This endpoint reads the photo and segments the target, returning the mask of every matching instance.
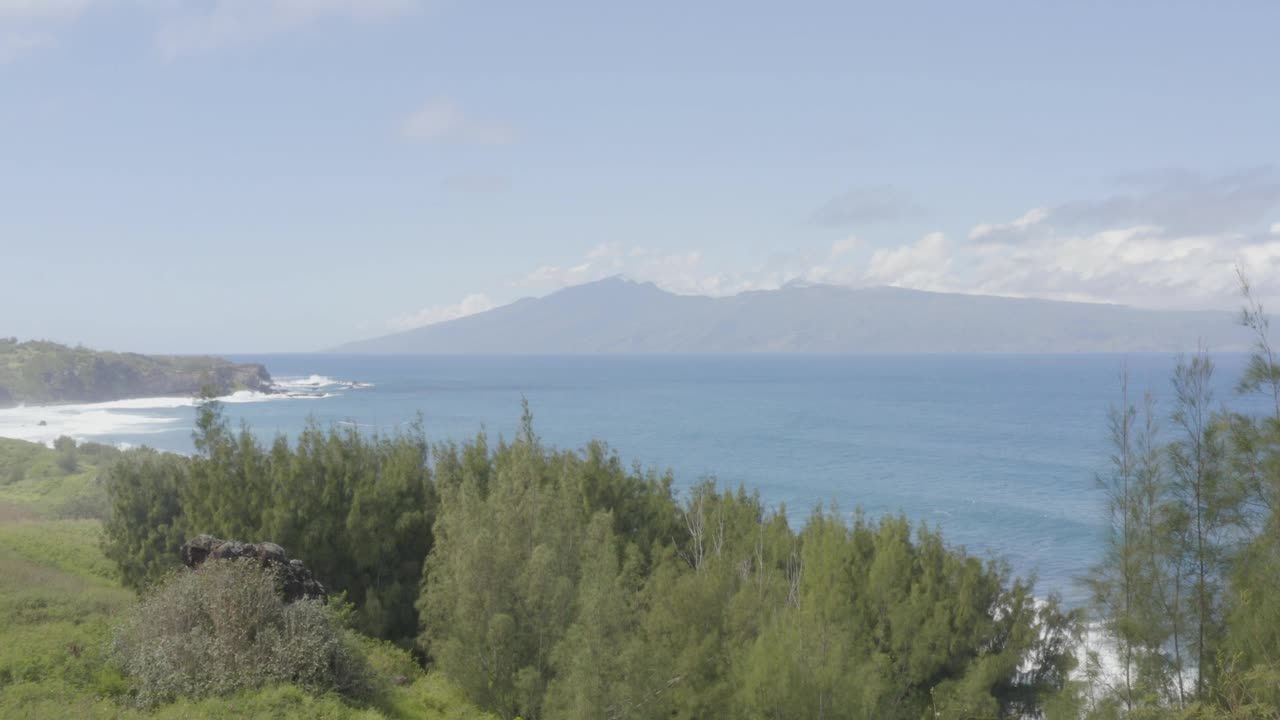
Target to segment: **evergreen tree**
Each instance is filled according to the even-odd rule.
[[[119,569],[123,583],[129,588],[140,589],[163,578],[170,569],[179,565],[178,551],[185,538],[183,534],[183,515],[179,490],[188,480],[188,465],[184,458],[147,449],[127,452],[106,470],[105,481],[111,507],[109,516],[103,526],[103,552]]]
[[[1189,639],[1196,666],[1196,696],[1203,697],[1208,694],[1216,661],[1215,653],[1222,634],[1220,594],[1229,541],[1226,531],[1237,522],[1239,498],[1224,468],[1225,451],[1223,425],[1213,409],[1212,377],[1214,366],[1206,352],[1202,349],[1189,359],[1180,358],[1173,377],[1175,404],[1171,418],[1181,437],[1169,445],[1170,466],[1173,474],[1173,502],[1177,504],[1171,510],[1177,547],[1187,574],[1189,615],[1192,625]]]

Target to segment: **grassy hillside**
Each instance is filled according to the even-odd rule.
[[[270,391],[272,380],[264,367],[254,364],[237,364],[224,359],[207,357],[150,356],[131,353],[104,352],[43,341],[18,342],[15,338],[0,338],[0,407],[21,403],[96,402],[130,398],[172,395],[193,395],[209,384],[223,394],[239,390]]]
[[[313,697],[294,687],[284,686],[197,702],[182,701],[146,711],[130,703],[130,683],[106,661],[107,644],[113,626],[136,597],[116,581],[114,567],[99,551],[101,500],[97,471],[117,454],[112,448],[88,445],[76,448],[76,465],[71,467],[64,457],[66,452],[16,440],[0,439],[0,718],[249,718],[253,717],[327,719],[348,718],[419,718],[457,720],[489,717],[464,701],[458,691],[439,676],[424,674],[407,652],[366,638],[358,638],[380,683],[378,695],[368,706],[356,707],[336,696]]]

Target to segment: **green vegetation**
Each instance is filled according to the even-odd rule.
[[[0,441],[0,606],[0,716],[229,717],[233,716],[577,718],[1013,718],[1255,720],[1280,718],[1280,372],[1261,308],[1251,302],[1243,317],[1259,342],[1240,389],[1264,395],[1276,411],[1256,416],[1227,411],[1211,393],[1214,364],[1205,352],[1180,360],[1171,409],[1131,398],[1127,380],[1111,419],[1113,465],[1100,479],[1110,522],[1105,552],[1088,579],[1103,647],[1085,645],[1086,616],[1043,598],[999,561],[974,558],[925,526],[818,506],[799,530],[790,528],[784,508],[767,509],[757,495],[703,481],[677,497],[671,476],[624,465],[601,441],[572,452],[543,445],[527,408],[515,439],[427,445],[420,424],[391,437],[310,426],[297,438],[261,444],[247,427],[232,429],[213,399],[198,407],[193,458],[56,441],[54,449]],[[334,605],[280,602],[271,577],[253,565],[221,560],[194,573],[176,570],[179,544],[200,533],[282,543],[337,594]]]
[[[34,443],[0,438],[0,520],[8,514],[26,514],[35,513],[46,516],[73,518],[104,518],[106,513],[106,496],[98,468],[110,463],[122,454],[112,446],[93,443],[76,444],[72,439],[63,437],[55,441],[56,451]]]
[[[344,636],[341,614],[321,600],[305,599],[286,604],[278,590],[275,572],[249,559],[211,561],[195,572],[176,572],[151,591],[129,612],[113,638],[113,656],[124,673],[134,679],[137,702],[148,707],[182,698],[224,696],[243,690],[290,683],[318,695],[330,691],[361,700],[371,694],[364,660]]]
[[[159,719],[272,717],[306,719],[391,718],[443,720],[478,720],[489,717],[470,704],[458,689],[438,674],[425,674],[417,660],[401,649],[345,629],[341,639],[363,665],[368,686],[362,697],[347,698],[333,692],[309,693],[304,684],[275,682],[264,687],[199,699],[189,697],[148,708],[138,705],[139,678],[126,676],[111,650],[117,628],[127,627],[139,608],[137,594],[118,583],[119,568],[101,552],[102,524],[98,519],[109,512],[100,469],[116,461],[149,454],[134,450],[125,454],[104,445],[80,444],[76,449],[77,469],[69,473],[58,466],[59,451],[31,443],[0,438],[0,718],[118,718]],[[21,480],[4,482],[20,473]]]
[[[432,543],[431,524],[437,502],[427,463],[427,444],[419,426],[390,439],[310,426],[291,445],[283,436],[265,449],[246,427],[232,433],[223,418],[219,404],[211,400],[198,411],[196,444],[201,453],[191,459],[144,450],[129,453],[106,473],[112,513],[105,525],[105,553],[119,564],[124,584],[139,590],[177,566],[180,543],[203,532],[229,538],[271,539],[296,553],[328,588],[345,593],[356,605],[355,626],[372,636],[394,640],[409,648],[417,631],[416,599],[424,562]]]
[[[818,508],[799,533],[788,526],[784,509],[767,510],[757,496],[703,482],[678,502],[669,476],[625,467],[603,443],[593,442],[577,453],[542,446],[527,410],[517,438],[493,444],[482,434],[467,443],[428,447],[419,426],[389,438],[311,426],[292,443],[283,437],[264,448],[247,428],[232,431],[214,400],[199,408],[192,459],[135,450],[110,467],[106,483],[112,511],[104,527],[105,549],[131,587],[144,588],[173,570],[181,541],[198,533],[279,541],[354,605],[353,620],[360,631],[418,651],[471,702],[504,718],[608,717],[629,718],[847,717],[916,718],[922,715],[1008,717],[1037,712],[1068,694],[1078,616],[1034,599],[1030,582],[1011,578],[1006,567],[947,547],[938,534],[898,518],[873,520]]]
[[[222,395],[239,390],[270,391],[272,382],[270,376],[261,365],[239,365],[224,359],[207,357],[157,356],[96,351],[44,341],[19,342],[14,338],[0,338],[0,408],[22,403],[31,404],[76,402],[97,402],[140,397],[195,395],[207,386]]]
[[[1111,520],[1106,553],[1089,580],[1107,640],[1116,651],[1118,670],[1109,677],[1094,671],[1082,705],[1088,717],[1280,718],[1280,365],[1270,345],[1268,321],[1242,278],[1247,305],[1241,320],[1256,333],[1257,346],[1239,389],[1263,395],[1275,412],[1255,417],[1226,410],[1210,390],[1215,365],[1204,351],[1180,360],[1172,381],[1175,398],[1167,416],[1174,436],[1165,442],[1158,437],[1159,411],[1148,392],[1140,407],[1130,399],[1127,378],[1122,383],[1121,404],[1111,412],[1111,432],[1114,449],[1111,473],[1099,480],[1107,494]]]

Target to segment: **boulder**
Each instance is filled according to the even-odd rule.
[[[327,603],[327,591],[299,559],[289,559],[284,548],[277,544],[269,542],[250,543],[234,540],[223,540],[204,533],[184,543],[180,549],[181,560],[186,567],[195,569],[208,560],[235,559],[251,560],[266,568],[273,568],[279,576],[281,593],[286,603],[302,599],[319,599]]]

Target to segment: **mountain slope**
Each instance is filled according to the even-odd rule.
[[[333,348],[335,352],[485,354],[745,352],[1161,352],[1194,350],[1200,339],[1217,351],[1245,350],[1249,341],[1231,313],[1216,311],[1181,312],[1144,310],[1124,306],[926,292],[887,287],[853,288],[824,285],[792,286],[719,298],[675,295],[654,286],[617,277],[564,289],[542,298],[528,298],[480,314]]]

